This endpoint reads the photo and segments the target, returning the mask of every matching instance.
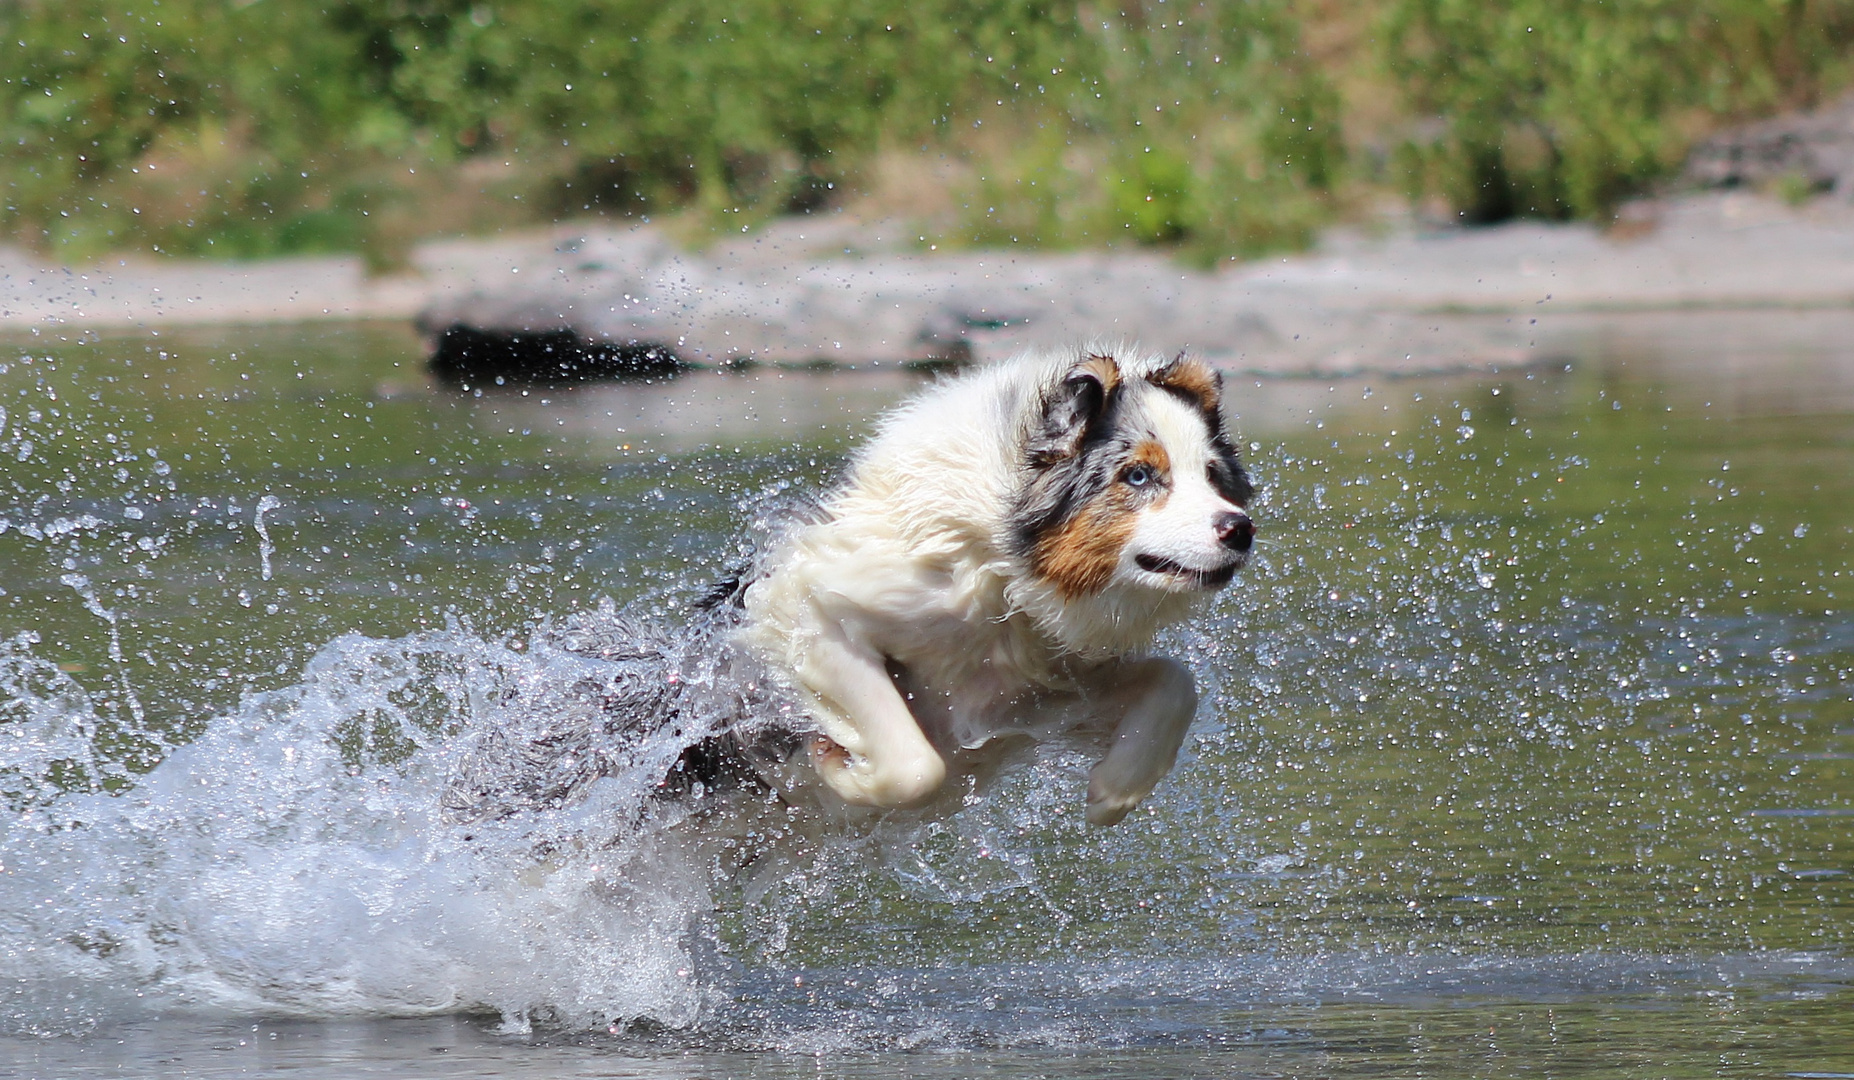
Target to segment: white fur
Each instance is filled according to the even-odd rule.
[[[1230,506],[1204,478],[1210,443],[1202,418],[1185,403],[1141,383],[1136,420],[1157,435],[1177,464],[1175,489],[1162,508],[1143,514],[1109,583],[1097,593],[1067,598],[1012,553],[1007,520],[1013,498],[1028,477],[1024,447],[1048,388],[1059,384],[1078,354],[1037,354],[942,381],[892,412],[854,461],[847,482],[826,499],[822,520],[798,528],[771,553],[768,572],[746,594],[746,642],[798,691],[826,740],[813,743],[813,763],[830,789],[851,803],[892,807],[921,801],[941,786],[949,758],[1007,731],[1048,731],[1094,722],[1114,726],[1112,749],[1092,775],[1089,820],[1111,824],[1136,805],[1169,770],[1197,702],[1189,673],[1174,661],[1138,657],[1159,628],[1193,614],[1211,593],[1135,565],[1142,551],[1194,569],[1215,570],[1241,558],[1218,545],[1210,519]],[[1124,380],[1134,381],[1164,365],[1164,359],[1114,348]],[[905,672],[899,686],[890,662]]]
[[[1243,510],[1221,497],[1210,484],[1206,471],[1210,456],[1201,418],[1180,400],[1162,394],[1143,403],[1142,418],[1172,455],[1173,491],[1162,507],[1142,515],[1133,539],[1124,550],[1119,575],[1132,583],[1174,590],[1190,588],[1173,578],[1140,569],[1133,560],[1140,554],[1156,556],[1198,571],[1221,569],[1231,561],[1233,554],[1219,543],[1211,523],[1218,514]]]

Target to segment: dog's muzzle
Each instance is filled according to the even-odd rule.
[[[1219,541],[1224,547],[1237,552],[1248,552],[1252,546],[1256,529],[1251,519],[1244,513],[1227,512],[1218,515],[1213,521],[1213,529]]]

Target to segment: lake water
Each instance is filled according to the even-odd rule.
[[[0,1075],[625,1077],[1854,1076],[1854,313],[1770,312],[1595,319],[1580,349],[1507,372],[1432,378],[1230,381],[1234,428],[1260,483],[1258,556],[1203,621],[1164,642],[1197,669],[1206,702],[1176,771],[1144,807],[1111,831],[1081,821],[1087,759],[1057,746],[934,812],[843,819],[753,805],[693,818],[647,797],[645,771],[604,779],[567,807],[480,822],[444,811],[446,777],[485,734],[558,706],[592,662],[557,649],[546,630],[609,601],[669,620],[738,550],[742,522],[780,494],[827,482],[875,413],[920,381],[903,371],[696,373],[664,384],[458,393],[426,382],[417,341],[399,327],[289,328],[94,338],[15,337],[0,356]]]

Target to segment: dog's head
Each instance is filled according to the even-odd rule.
[[[1026,481],[1011,514],[1012,539],[1031,570],[1069,600],[1123,587],[1205,595],[1226,585],[1246,560],[1256,531],[1246,509],[1254,491],[1222,424],[1220,375],[1201,361],[1182,354],[1168,363],[1089,353],[1044,391],[1025,443]]]

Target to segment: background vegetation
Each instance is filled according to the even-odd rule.
[[[1695,138],[1727,120],[1812,103],[1847,80],[1854,41],[1854,0],[1218,0],[1214,1],[922,0],[892,6],[784,0],[0,0],[0,240],[82,256],[129,247],[238,257],[356,249],[387,266],[416,238],[582,215],[680,212],[703,227],[728,229],[858,196],[918,221],[924,243],[1171,244],[1205,261],[1303,243],[1313,229],[1388,194],[1473,222],[1523,215],[1602,218],[1620,198],[1669,173]]]

